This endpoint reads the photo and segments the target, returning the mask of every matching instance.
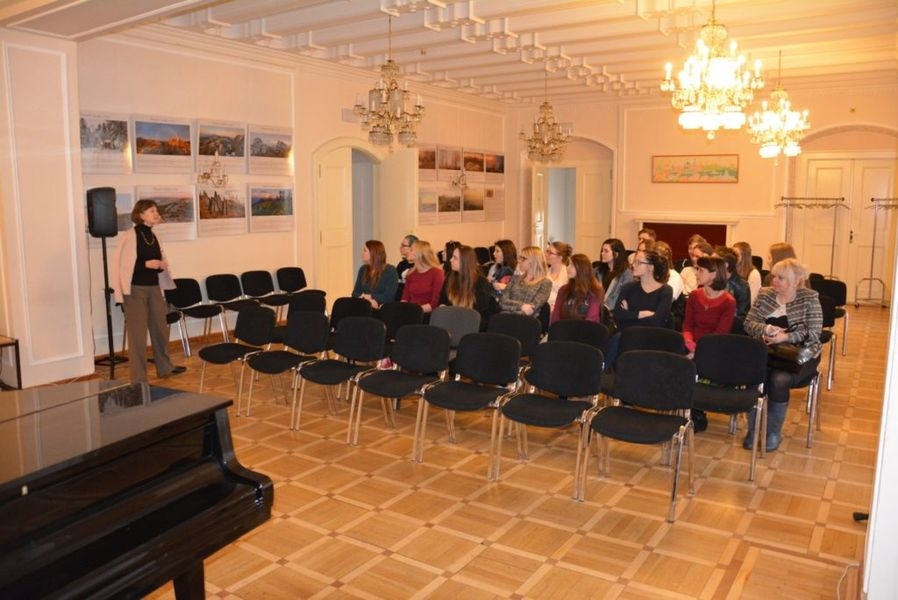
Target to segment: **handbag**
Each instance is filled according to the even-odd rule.
[[[768,354],[768,367],[774,369],[795,373],[801,372],[805,364],[818,357],[821,351],[821,345],[817,342],[810,342],[803,344],[798,344],[786,342],[767,346]]]

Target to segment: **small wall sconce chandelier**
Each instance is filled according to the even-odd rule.
[[[208,170],[198,174],[197,179],[197,184],[202,185],[211,185],[214,187],[223,187],[227,185],[228,181],[228,177],[219,159],[219,154],[216,150],[213,161]]]
[[[449,182],[450,186],[458,188],[463,196],[468,186],[466,179],[466,174],[463,166],[460,174],[456,176],[451,178]]]

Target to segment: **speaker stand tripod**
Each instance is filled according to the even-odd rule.
[[[106,236],[101,238],[104,279],[104,290],[106,317],[108,344],[108,356],[95,360],[95,365],[106,366],[110,366],[110,379],[115,379],[115,365],[127,361],[127,357],[115,355],[114,341],[112,328],[111,295],[112,291],[109,285],[109,279],[107,253]]]

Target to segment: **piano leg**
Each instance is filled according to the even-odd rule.
[[[182,574],[174,578],[173,582],[174,584],[175,596],[177,600],[202,600],[205,598],[204,583],[204,569],[202,560],[200,560]]]

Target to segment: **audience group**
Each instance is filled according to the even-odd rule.
[[[628,251],[621,239],[606,239],[595,262],[565,242],[553,241],[544,248],[529,245],[518,250],[512,240],[496,240],[491,253],[479,257],[473,247],[453,241],[447,243],[439,258],[431,244],[412,235],[402,238],[398,265],[389,265],[383,243],[373,239],[365,243],[352,295],[369,301],[375,310],[386,302],[399,301],[418,303],[427,317],[439,305],[463,306],[479,311],[483,330],[497,311],[518,313],[539,318],[545,329],[560,320],[588,320],[604,324],[612,334],[605,350],[606,365],[614,365],[621,331],[635,325],[674,328],[683,333],[684,350],[691,358],[701,337],[717,333],[747,334],[768,343],[819,344],[823,316],[817,294],[806,286],[808,271],[797,261],[793,247],[782,242],[771,246],[768,261],[771,268],[762,285],[762,276],[752,262],[752,247],[746,242],[714,247],[698,234],[689,238],[686,259],[674,265],[671,245],[657,239],[654,230],[639,230],[636,251]],[[769,399],[766,450],[778,448],[790,390],[808,375],[770,369],[765,388]],[[692,411],[697,432],[707,427],[706,417],[698,411]],[[744,445],[749,448],[754,423],[750,421]]]

